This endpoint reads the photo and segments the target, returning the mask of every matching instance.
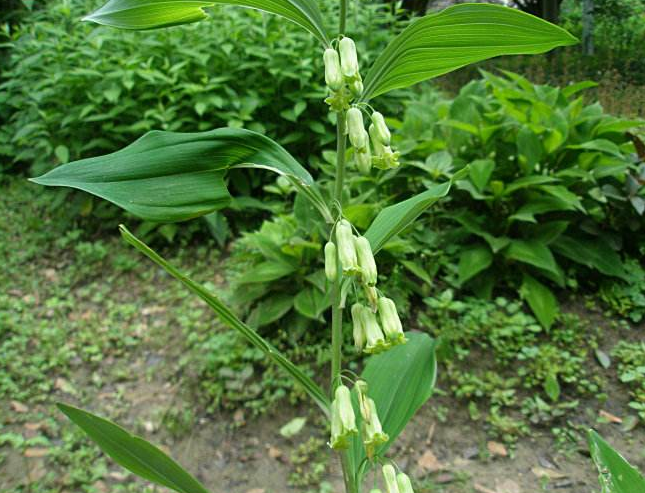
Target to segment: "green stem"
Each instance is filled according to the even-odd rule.
[[[339,33],[341,34],[345,34],[346,26],[346,22],[348,6],[348,0],[340,0],[340,12]]]

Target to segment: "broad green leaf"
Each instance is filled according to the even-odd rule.
[[[195,133],[180,133],[157,131],[150,132],[123,149],[114,153],[64,164],[37,178],[31,179],[36,183],[49,186],[64,186],[80,189],[105,199],[146,220],[161,222],[180,221],[207,214],[229,204],[230,196],[224,182],[226,170],[233,167],[253,167],[267,169],[294,179],[307,189],[313,185],[313,178],[287,151],[269,138],[257,133],[242,129],[224,128],[207,132]]]
[[[464,211],[454,214],[450,214],[450,218],[455,220],[461,224],[467,231],[484,239],[489,245],[494,254],[507,247],[511,240],[507,237],[496,237],[485,231],[480,222],[479,218],[469,211]]]
[[[519,178],[513,181],[506,186],[504,190],[504,195],[509,195],[518,190],[528,188],[534,187],[540,185],[552,183],[560,181],[556,178],[544,175],[532,175]]]
[[[550,272],[556,275],[560,275],[559,269],[551,252],[547,245],[535,241],[512,240],[505,252],[507,258],[528,264]]]
[[[633,467],[613,448],[601,437],[593,430],[589,430],[588,436],[591,455],[599,472],[599,479],[602,489],[602,493],[641,493],[645,491],[645,478]]]
[[[390,42],[374,63],[365,79],[365,90],[361,100],[365,101],[394,89],[404,88],[421,81],[444,74],[469,64],[502,55],[543,53],[556,47],[574,44],[578,41],[566,31],[543,20],[515,9],[489,4],[461,4],[446,9],[436,14],[430,14],[414,22]]]
[[[538,135],[531,130],[528,126],[523,126],[518,133],[516,142],[518,154],[526,160],[526,168],[528,171],[532,171],[537,163],[541,160],[543,153],[543,149],[542,142]]]
[[[59,409],[73,422],[83,430],[102,450],[121,466],[142,478],[181,493],[208,493],[208,490],[157,447],[137,436],[132,435],[121,427],[107,420],[80,409],[63,404],[58,404]]]
[[[645,126],[645,120],[627,120],[609,116],[606,116],[593,130],[593,135],[596,136],[611,133],[622,133],[633,128]]]
[[[311,319],[318,320],[322,320],[321,317],[322,313],[330,306],[330,301],[328,296],[317,288],[312,286],[302,290],[294,297],[294,307],[299,313]]]
[[[247,341],[260,350],[271,360],[277,364],[295,380],[302,385],[304,389],[325,414],[329,415],[329,402],[327,396],[320,387],[274,347],[254,330],[244,323],[225,305],[214,295],[198,284],[183,274],[144,243],[134,236],[122,225],[120,229],[122,235],[125,240],[179,281],[193,293],[202,299],[218,316],[225,325],[241,334]]]
[[[575,210],[575,207],[555,196],[545,196],[533,198],[519,209],[515,213],[508,218],[512,221],[515,220],[536,223],[535,215],[553,211],[564,211]]]
[[[466,282],[490,266],[493,260],[493,256],[489,248],[483,245],[481,245],[466,249],[461,253],[458,267],[459,283],[462,284]]]
[[[426,191],[419,194],[409,199],[385,208],[378,214],[364,235],[370,242],[373,252],[377,253],[388,240],[399,233],[409,225],[421,214],[429,207],[443,197],[447,195],[450,189],[451,183],[447,182],[438,185],[434,185]]]
[[[550,221],[552,222],[547,222],[536,225],[531,235],[532,239],[544,244],[548,245],[555,241],[567,228],[570,222],[566,221]]]
[[[323,26],[322,15],[315,0],[211,0],[205,1],[189,0],[109,0],[104,6],[82,19],[121,29],[140,30],[153,29],[195,22],[208,17],[203,9],[217,4],[221,4],[252,8],[281,16],[297,24],[310,32],[324,44],[328,44],[328,39]]]
[[[553,402],[557,402],[559,398],[561,391],[560,385],[558,381],[557,374],[549,373],[546,378],[544,384],[544,389],[546,394]]]
[[[527,302],[541,325],[547,329],[551,327],[559,311],[557,301],[554,295],[549,288],[544,285],[528,274],[524,274],[522,284],[520,288],[521,295]]]
[[[297,269],[294,265],[284,262],[266,261],[254,266],[244,274],[235,280],[235,284],[243,284],[269,282],[279,279],[292,273]]]
[[[472,182],[481,193],[484,190],[490,179],[492,173],[495,167],[495,162],[490,159],[479,159],[470,163],[470,170],[469,177]]]
[[[557,253],[566,257],[573,261],[597,270],[606,275],[628,280],[628,276],[619,255],[607,244],[599,238],[580,240],[570,236],[562,235],[551,244]]]
[[[294,304],[293,296],[286,294],[277,294],[258,303],[248,316],[247,323],[251,328],[255,329],[263,327],[279,320],[290,311]]]
[[[591,88],[597,87],[598,83],[590,80],[582,81],[569,85],[561,89],[563,95],[568,98],[576,94],[581,91]]]
[[[389,436],[389,441],[377,449],[378,456],[384,454],[419,408],[429,399],[433,391],[436,377],[435,341],[426,334],[415,332],[407,332],[405,336],[409,339],[406,344],[392,348],[386,352],[369,358],[361,376],[368,384],[368,393],[375,403],[384,430]],[[354,440],[348,452],[350,469],[359,479],[362,475],[361,466],[365,456],[364,449],[359,437]],[[355,412],[359,429],[361,419],[355,394]]]
[[[568,149],[581,150],[596,151],[606,153],[612,155],[616,157],[623,158],[623,154],[621,152],[619,147],[613,142],[609,140],[603,139],[597,139],[581,143],[583,144],[571,145],[567,146]]]

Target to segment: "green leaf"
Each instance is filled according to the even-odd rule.
[[[58,408],[72,421],[84,431],[102,450],[121,466],[142,478],[181,493],[209,493],[206,488],[163,452],[158,448],[141,438],[133,435],[117,425],[107,420],[80,409],[63,404],[58,404]]]
[[[522,284],[520,288],[520,294],[526,300],[539,322],[544,328],[549,329],[552,325],[559,311],[557,301],[551,290],[528,274],[524,274]]]
[[[282,436],[286,438],[290,438],[298,434],[303,428],[306,423],[306,418],[302,417],[296,417],[281,427],[279,431]]]
[[[642,493],[645,489],[645,478],[599,435],[593,430],[589,430],[588,436],[591,455],[599,472],[599,479],[602,489],[602,493]]]
[[[208,17],[203,9],[218,4],[223,4],[251,8],[267,12],[281,16],[297,24],[310,32],[324,44],[329,44],[323,25],[322,14],[314,0],[209,0],[205,1],[195,0],[110,0],[103,7],[82,19],[100,24],[123,29],[138,30],[152,29],[196,22]]]
[[[286,294],[276,294],[258,303],[249,315],[247,323],[250,327],[255,329],[263,327],[279,320],[290,311],[294,304],[293,296]]]
[[[441,12],[428,15],[414,22],[390,42],[374,63],[365,79],[365,90],[361,100],[365,101],[394,89],[407,87],[418,82],[444,74],[469,64],[502,55],[543,53],[559,46],[575,44],[577,40],[566,31],[543,20],[515,9],[489,4],[463,4],[448,8]]]
[[[370,357],[361,376],[368,383],[368,394],[374,401],[384,430],[389,436],[389,441],[377,449],[376,453],[382,456],[398,436],[415,413],[431,397],[436,379],[435,341],[426,334],[415,332],[407,332],[408,343],[393,348],[384,353]],[[350,470],[359,480],[362,476],[361,465],[365,456],[364,448],[360,439],[356,437],[348,452]],[[354,403],[359,429],[361,419],[356,397]]]
[[[597,139],[595,140],[588,141],[581,144],[567,146],[568,149],[581,150],[596,151],[601,152],[615,156],[620,158],[624,157],[619,148],[614,142],[604,139]]]
[[[120,230],[123,237],[126,241],[162,268],[205,302],[218,316],[222,322],[232,329],[240,333],[247,341],[260,350],[271,360],[278,365],[301,385],[304,389],[325,414],[329,415],[329,402],[327,396],[320,387],[289,360],[282,355],[278,350],[255,331],[245,324],[225,305],[215,296],[183,274],[154,251],[128,231],[122,224]]]
[[[580,240],[570,236],[562,235],[551,244],[557,253],[566,257],[573,261],[594,269],[606,275],[628,280],[629,278],[618,253],[612,249],[609,245],[599,238]]]
[[[250,270],[235,280],[236,284],[260,283],[273,281],[289,275],[295,271],[296,267],[290,264],[284,262],[266,261],[252,267]]]
[[[516,179],[506,186],[504,190],[504,195],[509,195],[518,190],[534,187],[540,185],[551,183],[559,181],[558,179],[553,177],[542,175],[531,175]]]
[[[545,270],[559,276],[560,272],[553,256],[548,246],[536,241],[512,240],[505,253],[507,258],[519,261]]]
[[[180,133],[157,131],[150,132],[123,149],[114,153],[64,164],[37,178],[31,179],[36,183],[49,186],[64,186],[80,189],[110,201],[143,219],[158,222],[168,222],[184,220],[207,214],[228,205],[231,198],[225,185],[224,180],[226,170],[235,167],[250,167],[267,169],[288,177],[305,189],[312,188],[313,178],[285,149],[267,137],[251,131],[240,129],[224,128],[200,133]]]
[[[480,159],[473,161],[470,165],[470,171],[469,175],[470,179],[480,192],[484,190],[489,181],[495,166],[495,161],[488,159]]]
[[[527,170],[530,171],[534,169],[536,164],[541,160],[543,153],[543,147],[540,138],[527,126],[523,126],[518,133],[516,142],[518,153],[521,156],[525,158],[526,162]]]
[[[399,233],[409,225],[422,213],[429,207],[441,198],[446,196],[450,189],[450,182],[432,186],[426,191],[406,200],[385,208],[376,217],[364,235],[370,242],[372,249],[375,254],[379,251],[388,240]]]
[[[547,395],[553,402],[557,402],[561,393],[561,389],[557,378],[557,374],[549,373],[546,378],[544,384],[544,390]]]
[[[581,81],[567,86],[561,89],[562,93],[565,97],[569,98],[579,92],[587,89],[597,87],[599,83],[589,80],[584,80],[586,81]]]
[[[294,307],[298,312],[308,318],[316,320],[322,320],[321,315],[330,305],[329,297],[325,293],[314,287],[309,287],[300,291],[294,298]]]
[[[491,265],[493,260],[493,256],[489,248],[483,245],[481,245],[466,249],[461,253],[458,267],[459,283],[462,284],[466,282]]]

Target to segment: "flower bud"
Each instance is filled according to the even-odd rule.
[[[359,97],[362,95],[364,88],[363,82],[360,80],[355,80],[350,83],[349,87],[350,91],[354,97]]]
[[[360,173],[367,175],[370,173],[372,165],[372,158],[369,144],[368,142],[363,153],[357,151],[355,155],[356,159],[356,166]]]
[[[325,78],[326,84],[331,90],[336,91],[340,90],[343,85],[343,77],[341,69],[340,58],[338,53],[335,49],[329,48],[324,51]]]
[[[368,286],[372,286],[376,285],[377,279],[377,269],[369,240],[362,236],[355,239],[355,244],[359,266],[361,270],[362,278],[362,282]]]
[[[336,390],[334,399],[332,403],[332,425],[330,447],[336,449],[345,449],[349,447],[349,440],[351,436],[357,434],[358,430],[356,426],[353,408],[351,401],[351,394],[348,388],[343,385],[339,385]]]
[[[399,489],[399,493],[414,493],[410,479],[405,473],[398,473],[396,477],[397,483]]]
[[[387,339],[392,345],[404,344],[407,340],[403,332],[402,325],[394,301],[385,297],[380,297],[377,303],[382,329]]]
[[[397,482],[396,473],[394,468],[391,464],[387,464],[382,467],[382,471],[384,480],[386,487],[387,493],[400,493]]]
[[[341,61],[341,67],[344,77],[348,79],[353,79],[357,77],[359,73],[359,69],[356,48],[354,41],[348,37],[344,37],[339,43],[339,49]]]
[[[340,220],[336,227],[336,242],[338,253],[338,255],[344,274],[354,274],[360,271],[358,264],[353,235],[351,226],[349,222],[345,220]]]
[[[333,282],[337,279],[337,252],[336,245],[332,242],[327,242],[324,248],[325,264],[325,274],[329,282]]]
[[[364,309],[360,311],[360,318],[365,335],[366,344],[364,350],[365,353],[372,354],[376,354],[384,351],[391,347],[389,343],[385,341],[385,338],[374,313],[368,309]]]
[[[359,152],[365,148],[368,143],[367,134],[365,131],[362,113],[360,109],[353,107],[348,110],[347,115],[347,125],[349,133],[349,139],[351,143]]]
[[[383,146],[379,155],[376,156],[373,160],[373,165],[380,169],[391,169],[399,167],[400,163],[399,162],[400,152],[396,152],[391,149],[390,146]]]
[[[367,397],[367,406],[369,409],[369,419],[364,419],[362,425],[362,431],[363,441],[368,458],[373,458],[376,448],[389,440],[389,436],[383,432],[381,424],[377,414],[376,406],[373,400]]]
[[[353,333],[354,343],[355,347],[358,352],[362,351],[365,345],[365,332],[364,328],[362,324],[361,314],[361,310],[368,309],[359,303],[355,303],[351,308],[351,313],[353,325]]]
[[[363,286],[365,295],[373,311],[377,310],[378,293],[375,287],[371,286],[364,285]]]
[[[382,156],[385,149],[383,143],[379,137],[376,129],[376,125],[372,123],[369,128],[370,136],[371,141],[372,139],[372,146],[374,149],[374,153],[378,156]]]
[[[374,112],[371,117],[373,124],[375,128],[375,135],[381,143],[385,146],[390,145],[391,135],[389,130],[385,122],[383,115],[379,112]]]

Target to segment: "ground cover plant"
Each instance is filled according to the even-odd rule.
[[[335,115],[337,130],[336,168],[333,195],[326,195],[302,166],[277,143],[258,133],[228,127],[192,135],[153,131],[119,152],[64,165],[35,180],[40,184],[78,188],[107,199],[138,216],[154,221],[181,221],[225,207],[231,200],[225,179],[227,169],[245,167],[268,169],[284,176],[326,221],[328,241],[324,247],[326,290],[331,299],[330,392],[324,390],[201,285],[194,282],[122,227],[122,237],[208,304],[225,324],[238,332],[301,385],[332,425],[329,445],[340,453],[346,491],[360,491],[370,472],[382,471],[381,481],[389,491],[412,492],[411,480],[385,457],[386,450],[419,407],[431,396],[435,373],[434,342],[423,334],[403,331],[395,303],[376,288],[378,276],[374,255],[392,238],[404,230],[417,216],[449,191],[450,181],[439,182],[424,192],[381,210],[362,236],[343,215],[347,134],[352,145],[357,168],[366,175],[376,169],[397,169],[399,153],[390,146],[391,136],[382,114],[371,107],[369,101],[376,96],[455,69],[467,63],[502,54],[541,52],[576,41],[563,30],[517,11],[493,5],[463,5],[420,19],[394,38],[374,63],[362,83],[354,41],[345,35],[348,2],[340,1],[340,35],[332,41],[328,39],[321,14],[314,3],[306,1],[280,1],[268,5],[250,0],[241,2],[223,2],[264,9],[294,21],[318,39],[324,47],[325,77],[330,93],[326,101]],[[60,409],[119,463],[141,477],[181,492],[207,490],[159,449],[106,420],[72,406],[61,404]],[[161,8],[152,2],[113,0],[88,18],[97,22],[128,29],[147,29],[201,20],[208,2],[189,6],[176,1]],[[372,355],[360,377],[341,369],[344,309],[350,302],[356,350]],[[462,30],[467,35],[461,42],[435,35]],[[272,275],[275,265],[256,272],[260,276]],[[363,111],[372,119],[368,134],[363,121]],[[482,15],[497,20],[493,25],[478,22]]]

